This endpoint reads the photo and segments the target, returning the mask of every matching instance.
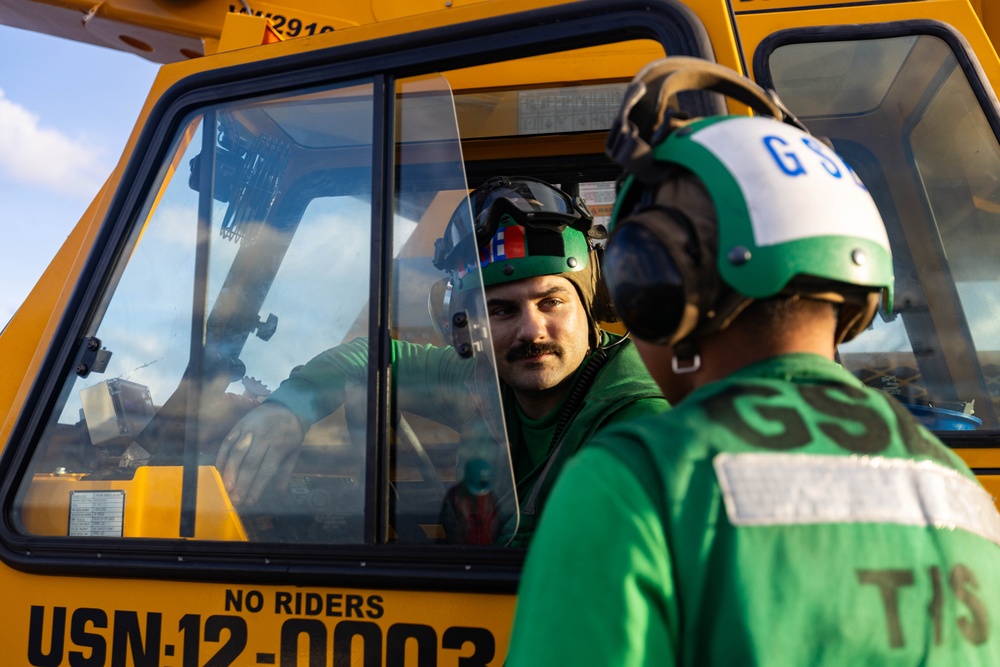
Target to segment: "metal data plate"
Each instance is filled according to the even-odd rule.
[[[109,490],[107,491],[72,491],[70,495],[69,535],[83,537],[123,537],[125,490]]]

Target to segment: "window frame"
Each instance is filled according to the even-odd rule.
[[[384,454],[391,409],[389,391],[391,275],[394,180],[394,92],[397,79],[453,69],[455,61],[467,66],[507,60],[512,51],[521,57],[642,38],[658,41],[667,53],[715,59],[708,35],[695,13],[675,0],[655,2],[592,0],[488,19],[201,72],[182,79],[159,96],[146,121],[41,366],[0,461],[3,520],[0,524],[0,559],[17,570],[49,574],[151,577],[169,579],[271,582],[410,588],[429,585],[442,590],[512,592],[516,586],[524,554],[523,549],[383,544],[388,518],[387,458]],[[304,88],[370,79],[375,81],[372,169],[371,263],[369,330],[375,343],[368,378],[368,461],[366,473],[366,501],[372,503],[364,533],[374,544],[344,546],[260,543],[203,542],[167,539],[132,540],[30,536],[17,532],[11,520],[15,494],[65,379],[81,360],[82,336],[119,262],[175,137],[191,114],[252,96],[287,93]],[[719,102],[712,96],[700,95],[691,100],[696,113],[719,113]]]

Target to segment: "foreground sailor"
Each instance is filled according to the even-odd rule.
[[[892,262],[885,228],[869,193],[837,154],[806,132],[768,117],[708,117],[680,127],[649,147],[648,140],[672,118],[662,105],[672,101],[671,73],[686,69],[668,60],[649,65],[632,84],[619,122],[634,143],[615,153],[629,172],[619,192],[604,273],[618,312],[636,337],[641,357],[675,409],[602,432],[566,467],[554,489],[527,557],[507,665],[685,665],[689,666],[1000,665],[1000,520],[990,497],[958,458],[915,421],[896,399],[866,387],[833,361],[836,345],[857,335],[872,321],[881,292],[891,310]],[[755,108],[768,109],[762,90]]]
[[[611,311],[598,295],[599,265],[590,237],[594,219],[581,200],[537,179],[495,177],[471,193],[472,212],[485,295],[521,514],[520,527],[496,525],[499,499],[487,495],[489,487],[482,481],[497,475],[487,462],[471,459],[461,467],[468,475],[443,498],[442,519],[450,541],[474,544],[495,543],[526,544],[552,484],[565,461],[600,428],[612,422],[662,411],[667,406],[629,339],[602,331],[597,324]],[[344,403],[350,386],[366,387],[368,369],[367,340],[357,339],[323,353],[293,373],[262,405],[243,418],[224,440],[216,459],[234,503],[252,505],[275,477],[280,485],[292,473],[306,430]],[[467,448],[473,435],[462,431],[477,405],[463,381],[475,368],[451,349],[392,341],[394,384],[411,390],[397,393],[398,409],[419,414],[459,430]],[[449,273],[452,306],[480,288],[471,271],[455,262],[462,242],[461,215],[469,207],[462,203],[436,247],[435,266]]]

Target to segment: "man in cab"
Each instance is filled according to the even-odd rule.
[[[477,535],[475,543],[526,544],[559,470],[587,439],[606,425],[666,409],[667,403],[641,362],[631,339],[601,330],[599,323],[612,315],[602,288],[592,215],[582,200],[538,179],[494,177],[471,193],[472,226],[467,219],[468,204],[460,204],[435,248],[435,265],[448,274],[449,312],[460,312],[462,302],[483,287],[499,382],[520,516],[502,526],[450,531],[449,541],[465,542],[463,535]],[[283,486],[294,468],[306,430],[344,403],[350,386],[367,386],[368,341],[360,338],[324,352],[294,372],[262,405],[245,416],[223,440],[216,462],[234,504],[253,505],[272,481]],[[398,407],[452,427],[461,434],[460,458],[475,462],[472,442],[484,435],[468,432],[469,417],[477,408],[475,397],[476,367],[449,346],[418,345],[392,340],[393,384],[409,390],[396,392]],[[480,266],[477,272],[459,260],[461,244],[474,241],[463,229],[473,229]],[[465,507],[471,492],[484,487],[462,478]],[[454,525],[456,507],[444,507],[445,526]]]

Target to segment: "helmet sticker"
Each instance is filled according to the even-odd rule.
[[[732,174],[744,197],[751,221],[755,244],[759,247],[776,245],[793,240],[824,236],[842,236],[867,239],[889,250],[889,242],[877,209],[866,188],[852,169],[832,150],[817,139],[790,126],[767,119],[746,117],[706,126],[690,135],[690,140],[704,146]],[[808,222],[802,219],[803,211],[808,211]]]
[[[493,262],[504,261],[510,259],[526,257],[525,248],[524,228],[515,224],[510,224],[499,229],[492,239],[480,251],[481,266],[484,267]]]
[[[593,226],[593,215],[582,198],[573,196],[546,182],[530,177],[509,177],[497,176],[486,181],[470,194],[470,199],[460,203],[447,224],[444,235],[435,241],[433,264],[437,269],[456,273],[458,290],[469,289],[480,283],[462,280],[471,273],[478,273],[474,257],[481,268],[483,285],[491,285],[531,277],[584,271],[588,265],[592,239],[602,238],[600,229]]]

